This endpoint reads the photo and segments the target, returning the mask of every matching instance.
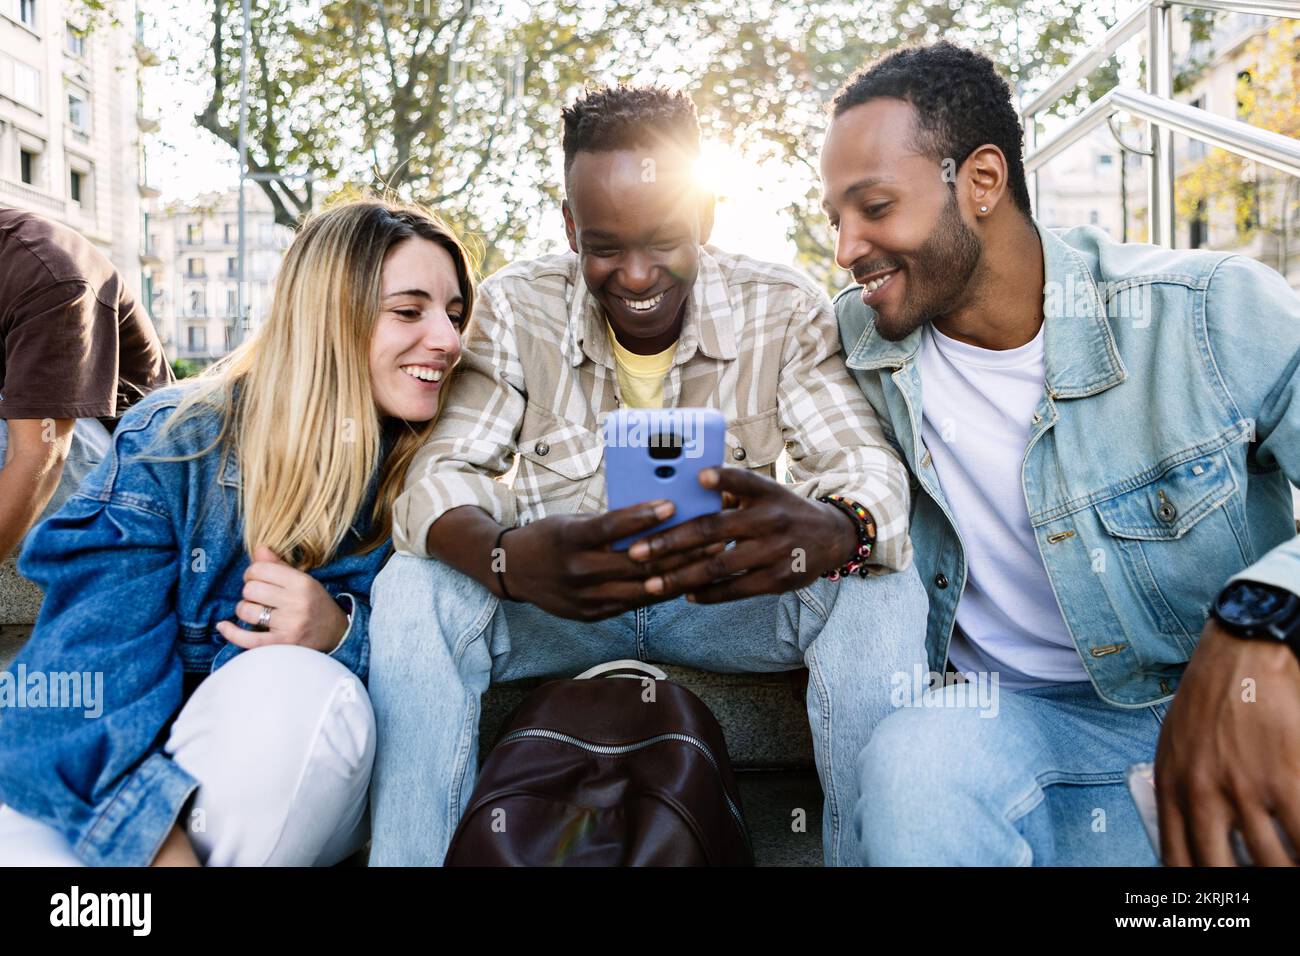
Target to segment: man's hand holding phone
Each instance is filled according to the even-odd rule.
[[[665,599],[647,590],[646,579],[704,560],[723,549],[726,543],[707,542],[692,548],[680,549],[652,561],[638,561],[612,547],[616,541],[648,530],[673,516],[674,503],[660,499],[596,515],[553,515],[508,531],[499,542],[505,554],[504,583],[512,599],[533,604],[555,616],[584,621],[600,620]]]
[[[723,492],[724,501],[736,505],[714,514],[707,514],[636,542],[627,555],[647,568],[646,590],[657,600],[671,599],[683,594],[696,603],[718,603],[766,594],[784,593],[813,583],[822,573],[841,565],[857,546],[855,522],[834,506],[800,496],[784,485],[743,468],[708,468],[699,474],[700,485]],[[681,562],[666,568],[664,562]]]

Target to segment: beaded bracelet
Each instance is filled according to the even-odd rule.
[[[823,573],[822,577],[835,581],[855,573],[864,578],[868,575],[867,562],[872,553],[876,534],[874,522],[869,512],[856,502],[842,496],[833,494],[818,497],[818,501],[832,505],[851,517],[856,527],[858,544],[853,556],[843,566]]]

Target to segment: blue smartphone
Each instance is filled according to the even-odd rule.
[[[702,488],[697,477],[706,468],[720,468],[724,457],[726,422],[719,410],[708,408],[672,408],[664,409],[621,409],[605,419],[604,435],[608,511],[657,499],[670,499],[676,507],[673,516],[643,533],[618,540],[613,547],[625,551],[635,540],[706,514],[721,511],[721,491]]]

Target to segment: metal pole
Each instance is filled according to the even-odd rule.
[[[1023,78],[1024,61],[1021,49],[1021,34],[1020,11],[1018,5],[1015,11],[1015,52],[1017,63],[1017,81],[1016,86],[1017,110],[1021,113],[1025,148],[1025,155],[1032,153],[1038,146],[1037,125],[1037,114],[1025,114],[1024,77]],[[1031,215],[1035,218],[1041,218],[1041,211],[1038,172],[1029,173],[1027,185],[1031,201]]]
[[[1174,244],[1175,211],[1173,203],[1174,165],[1172,130],[1162,124],[1150,123],[1152,157],[1148,172],[1149,242],[1172,248]],[[1148,51],[1147,92],[1167,101],[1172,99],[1172,11],[1169,3],[1154,4],[1148,11]]]
[[[242,0],[243,31],[241,49],[240,110],[238,143],[239,151],[238,247],[237,311],[231,345],[237,345],[241,342],[245,315],[246,265],[246,212],[245,181],[247,173],[248,80],[248,63],[252,25],[251,20],[250,0]]]
[[[1128,203],[1126,170],[1127,160],[1127,152],[1121,144],[1118,156],[1119,160],[1121,219],[1121,242],[1126,244],[1129,240],[1128,219]]]

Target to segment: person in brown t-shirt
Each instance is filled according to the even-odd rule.
[[[0,208],[0,561],[12,554],[36,520],[58,508],[105,453],[111,430],[128,407],[153,390],[175,380],[149,316],[133,298],[122,277],[103,254],[77,232],[22,209]]]

